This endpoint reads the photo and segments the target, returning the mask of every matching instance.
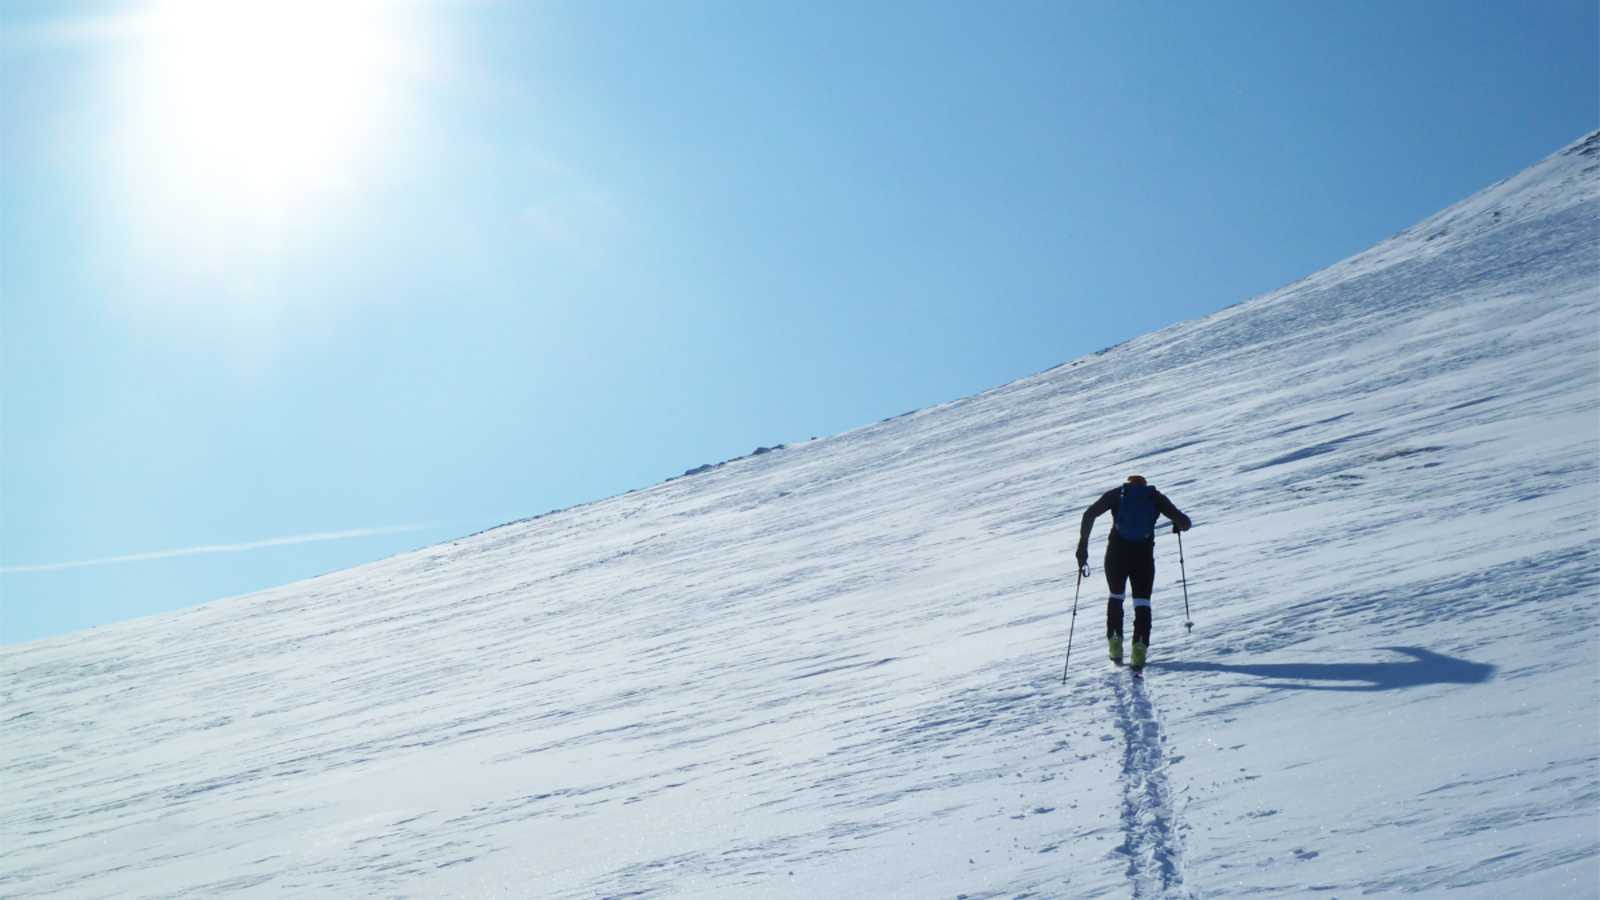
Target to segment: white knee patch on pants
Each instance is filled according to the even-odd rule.
[[[1124,599],[1124,595],[1120,593],[1113,593],[1109,594],[1109,600],[1121,601]]]
[[[1151,598],[1134,598],[1134,608],[1151,608]]]

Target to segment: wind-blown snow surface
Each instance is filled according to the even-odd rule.
[[[1386,893],[1594,897],[1600,868],[1600,134],[1364,254],[1275,293],[968,399],[348,571],[176,614],[4,649],[0,894],[92,897],[266,895],[953,897],[1355,896]],[[1200,523],[1184,540],[1195,633],[1186,637],[1175,539],[1159,539],[1154,665],[1141,685],[1103,660],[1104,582],[1085,581],[1067,684],[1061,674],[1075,583],[1071,553],[1082,508],[1132,471],[1146,474]]]

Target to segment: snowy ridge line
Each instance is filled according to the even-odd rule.
[[[1124,841],[1113,852],[1128,856],[1127,874],[1136,900],[1151,898],[1193,898],[1199,895],[1184,884],[1183,843],[1167,775],[1168,763],[1165,752],[1165,739],[1153,701],[1143,680],[1130,682],[1119,671],[1108,674],[1116,695],[1116,723],[1125,740],[1121,778],[1122,784],[1121,825]]]

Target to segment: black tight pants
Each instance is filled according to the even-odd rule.
[[[1131,580],[1134,603],[1134,641],[1149,645],[1152,619],[1151,600],[1155,571],[1152,542],[1127,542],[1113,535],[1108,544],[1104,565],[1109,591],[1107,610],[1107,637],[1122,637],[1123,631],[1125,590]]]

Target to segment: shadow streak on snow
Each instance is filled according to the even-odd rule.
[[[1380,647],[1410,657],[1407,661],[1361,663],[1297,663],[1233,664],[1199,661],[1177,661],[1159,664],[1162,671],[1195,672],[1224,672],[1264,679],[1249,686],[1267,689],[1291,690],[1369,691],[1392,690],[1439,684],[1481,684],[1491,679],[1497,670],[1496,666],[1440,654],[1418,647]]]

